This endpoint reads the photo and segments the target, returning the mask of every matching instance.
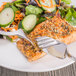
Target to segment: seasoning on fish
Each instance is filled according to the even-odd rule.
[[[34,61],[44,56],[45,54],[46,56],[46,53],[42,51],[43,50],[39,48],[36,44],[35,42],[34,46],[28,41],[26,39],[22,39],[18,41],[17,44],[18,49],[27,57],[28,61]]]
[[[72,43],[74,41],[76,41],[76,28],[67,23],[64,19],[63,21],[60,17],[55,17],[57,16],[53,17],[52,19],[48,20],[45,21],[35,27],[34,30],[27,36],[31,39],[34,39],[41,36],[47,36],[58,40],[63,42],[67,44]]]

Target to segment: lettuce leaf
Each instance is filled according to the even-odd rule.
[[[64,9],[59,9],[59,12],[62,18],[65,18],[68,23],[72,25],[76,26],[76,10],[75,12],[74,8],[66,8],[68,9],[62,8]]]
[[[20,10],[17,8],[13,5],[11,6],[14,11],[15,12]]]
[[[71,7],[66,16],[66,19],[68,22],[69,23],[72,25],[76,26],[76,11],[72,8]]]
[[[60,0],[62,1],[66,3],[66,4],[70,4],[71,2],[71,0]]]
[[[26,10],[25,15],[33,14],[38,15],[42,13],[43,11],[41,8],[31,5],[28,6],[24,9]]]
[[[70,8],[71,11],[74,18],[76,19],[76,11],[72,8]]]
[[[76,19],[69,21],[68,22],[68,23],[74,26],[76,26]]]
[[[39,24],[47,19],[45,17],[41,17],[37,22],[37,24]]]
[[[65,17],[67,21],[73,20],[72,19],[72,14],[71,10],[69,10],[66,15]]]

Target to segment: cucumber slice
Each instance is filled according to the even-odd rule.
[[[36,15],[29,15],[25,17],[22,22],[22,26],[25,32],[30,33],[28,32],[32,31],[36,24],[37,20],[37,19]]]
[[[5,27],[9,25],[14,21],[15,15],[15,14],[12,8],[5,8],[0,14],[0,25],[1,27]]]
[[[50,0],[45,0],[44,4],[42,1],[43,0],[39,0],[39,1],[41,5],[49,6],[50,7],[51,5],[51,4]],[[51,8],[44,7],[42,6],[43,9],[50,12],[54,11],[56,8],[57,7],[55,6],[55,7]],[[52,0],[54,6],[55,4],[56,5],[56,3],[54,0]]]

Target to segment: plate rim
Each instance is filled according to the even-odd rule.
[[[26,72],[45,72],[58,70],[63,68],[67,67],[72,64],[76,62],[74,61],[72,61],[68,63],[63,66],[64,65],[61,66],[49,69],[42,70],[38,71],[39,70],[33,70],[33,71],[28,69],[27,71],[27,69],[23,69],[23,70],[15,67],[9,66],[2,64],[0,66],[5,68],[8,69],[15,71]]]

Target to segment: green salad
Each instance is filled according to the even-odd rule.
[[[73,26],[76,26],[76,9],[73,5],[69,5],[71,4],[71,0],[16,0],[12,2],[8,2],[4,4],[0,7],[0,26],[1,30],[3,30],[7,32],[8,31],[15,31],[19,29],[20,28],[22,28],[26,33],[30,33],[34,28],[35,26],[46,20],[48,19],[46,18],[51,18],[55,16],[56,14],[57,13],[61,18],[66,20],[67,22]],[[8,36],[7,38],[9,38],[16,39],[13,37]],[[58,14],[57,12],[58,10]]]

